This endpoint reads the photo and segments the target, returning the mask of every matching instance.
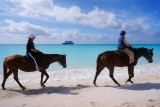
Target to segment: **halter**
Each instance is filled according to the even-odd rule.
[[[65,65],[66,67],[64,60],[65,60],[65,56],[67,55],[62,55],[58,57],[58,63],[64,67]]]
[[[150,62],[152,62],[152,58],[153,54],[151,49],[147,49],[147,51],[145,55],[144,54],[144,58]]]

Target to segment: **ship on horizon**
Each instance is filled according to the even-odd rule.
[[[75,43],[72,41],[65,41],[61,44],[66,45],[73,45]]]

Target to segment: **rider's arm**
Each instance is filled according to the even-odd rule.
[[[130,44],[126,41],[125,37],[123,40],[126,46],[130,46]]]
[[[36,50],[33,43],[28,43],[27,45],[27,49],[32,52],[38,52],[40,51]]]
[[[30,50],[34,52],[39,52],[39,51],[33,48]]]

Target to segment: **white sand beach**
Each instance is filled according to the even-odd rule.
[[[146,65],[140,65],[135,68],[135,77],[131,80],[133,80],[134,84],[126,83],[124,82],[128,79],[127,68],[116,68],[115,73],[115,79],[123,86],[119,87],[109,78],[107,69],[103,70],[99,77],[98,76],[97,83],[98,87],[96,87],[92,84],[94,77],[95,71],[94,69],[90,70],[86,70],[76,71],[75,70],[69,71],[53,72],[49,72],[50,77],[46,84],[45,83],[46,87],[42,88],[39,83],[40,79],[40,72],[30,73],[25,73],[19,72],[19,78],[21,83],[28,89],[22,90],[14,80],[12,76],[8,79],[5,86],[7,90],[0,89],[0,106],[3,107],[160,107],[160,64],[150,64]],[[0,82],[2,82],[2,75],[0,78]]]

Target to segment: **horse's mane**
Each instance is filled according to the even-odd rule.
[[[132,47],[132,49],[130,49],[134,52],[139,52],[147,50],[148,49],[143,47],[137,48]]]

